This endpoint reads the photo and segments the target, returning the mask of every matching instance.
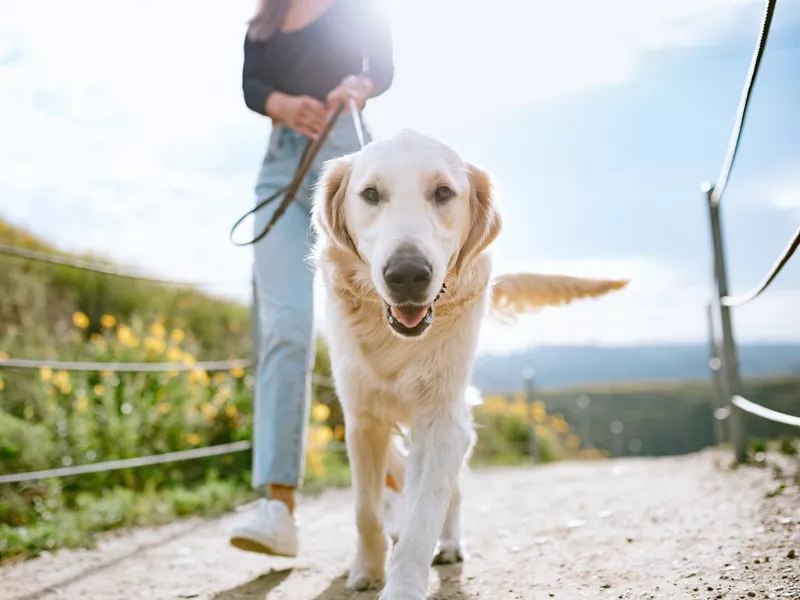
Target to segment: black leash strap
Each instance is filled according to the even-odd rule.
[[[239,218],[232,227],[229,234],[230,242],[241,247],[254,244],[265,237],[274,227],[277,222],[285,212],[300,188],[312,164],[331,132],[336,122],[344,108],[344,104],[340,104],[330,117],[322,131],[316,140],[309,140],[306,146],[291,183],[258,204]],[[238,242],[234,240],[234,234],[236,230],[249,216],[253,215],[282,195],[284,197],[270,220],[261,232],[252,239],[246,242]]]

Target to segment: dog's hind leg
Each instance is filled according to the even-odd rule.
[[[389,425],[366,416],[361,415],[346,422],[346,438],[355,496],[358,543],[357,554],[349,574],[347,588],[361,590],[381,586],[385,577],[386,559],[388,551],[388,538],[383,529],[381,510],[382,489],[385,478],[390,429]]]

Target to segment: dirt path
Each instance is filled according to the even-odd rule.
[[[676,458],[565,463],[534,469],[505,469],[473,472],[466,483],[466,529],[471,557],[463,566],[432,569],[429,592],[436,599],[582,599],[586,598],[679,599],[800,598],[800,558],[789,558],[800,551],[800,494],[795,486],[774,497],[765,497],[778,486],[768,469],[749,468],[732,471],[715,468],[713,453]],[[3,600],[76,599],[178,599],[252,600],[257,599],[306,600],[373,599],[376,593],[351,594],[344,590],[344,577],[355,546],[349,491],[334,491],[302,503],[302,555],[296,560],[270,558],[238,551],[227,546],[227,530],[240,515],[230,515],[215,521],[189,520],[153,530],[141,530],[105,540],[97,550],[60,552],[0,569],[0,596]]]

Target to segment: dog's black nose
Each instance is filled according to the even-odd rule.
[[[409,304],[425,304],[432,278],[432,265],[417,249],[408,247],[401,247],[390,258],[385,265],[383,273],[385,282],[392,297],[393,302],[398,305]]]

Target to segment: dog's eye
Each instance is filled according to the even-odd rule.
[[[380,195],[377,189],[371,186],[369,186],[363,190],[360,194],[361,198],[367,203],[371,205],[377,205],[380,201]]]
[[[455,192],[447,185],[441,185],[436,188],[434,195],[434,198],[437,203],[442,204],[446,203],[455,196]]]

